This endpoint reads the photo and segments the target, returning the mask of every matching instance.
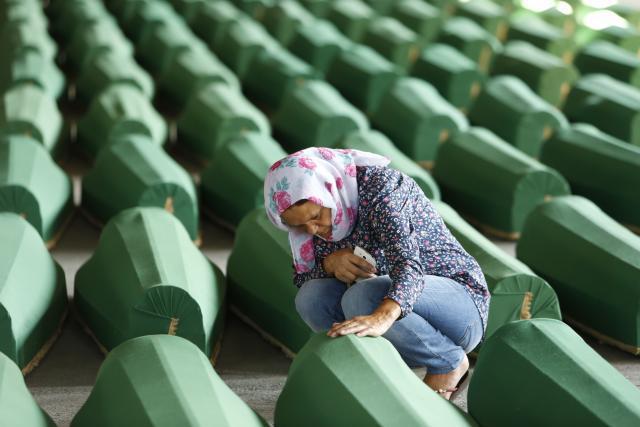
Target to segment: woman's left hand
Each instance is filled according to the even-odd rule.
[[[336,337],[351,334],[355,334],[360,337],[367,336],[371,336],[375,337],[383,335],[393,324],[400,315],[401,311],[400,307],[395,301],[388,299],[384,299],[380,305],[372,314],[363,316],[358,316],[340,323],[334,323],[332,327],[326,334],[330,337]]]

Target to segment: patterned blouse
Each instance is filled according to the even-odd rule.
[[[425,285],[423,275],[434,275],[453,279],[465,287],[475,303],[486,328],[490,296],[484,276],[476,260],[464,250],[445,225],[441,217],[413,179],[394,169],[382,166],[357,167],[357,176],[359,201],[356,225],[349,236],[337,242],[326,241],[314,236],[315,266],[312,271],[298,274],[294,272],[294,284],[300,288],[307,280],[332,277],[323,269],[322,260],[333,252],[342,248],[360,246],[375,258],[379,275],[389,275],[392,283],[386,296],[401,305],[401,318],[410,313]]]

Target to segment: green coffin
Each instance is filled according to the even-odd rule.
[[[414,78],[401,78],[385,95],[381,102],[381,106],[372,118],[372,124],[392,140],[397,147],[409,157],[425,167],[432,167],[440,144],[456,133],[464,130],[468,127],[468,123],[464,115],[441,96],[433,86],[422,80]]]
[[[143,64],[151,73],[156,75],[162,72],[170,60],[179,52],[183,50],[195,49],[200,47],[204,48],[202,43],[182,21],[173,20],[164,22],[152,27],[141,35],[136,45],[136,49]]]
[[[633,86],[640,88],[640,58],[632,53],[624,49],[609,42],[603,41],[596,41],[586,46],[575,59],[575,64],[582,74],[587,74],[602,73],[621,81],[631,84]]]
[[[300,317],[295,308],[295,298],[297,290],[293,283],[293,273],[292,258],[287,234],[272,225],[266,215],[264,207],[260,207],[244,217],[236,231],[234,246],[227,267],[227,279],[231,302],[240,313],[243,318],[247,320],[271,341],[284,348],[288,354],[298,352],[313,334],[311,330]],[[247,260],[251,260],[251,268],[247,268]]]
[[[5,60],[23,49],[34,49],[41,53],[44,58],[51,61],[55,60],[58,50],[57,44],[45,30],[39,30],[29,27],[27,23],[16,22],[18,23],[5,24],[0,31],[0,59]]]
[[[370,23],[375,16],[375,13],[367,4],[360,0],[350,0],[346,1],[333,1],[326,18],[330,21],[346,36],[353,41],[358,42],[362,40]]]
[[[511,20],[508,36],[509,41],[515,40],[526,41],[541,49],[561,58],[565,63],[570,64],[573,59],[576,46],[572,38],[565,35],[562,29],[558,28],[536,16],[532,16],[524,18],[515,18]]]
[[[584,26],[579,27],[576,33],[575,37],[578,43],[586,45],[595,40],[601,40],[608,41],[619,46],[624,49],[635,55],[640,55],[640,32],[632,27],[625,28],[615,25],[610,26],[602,29],[595,29]]]
[[[19,135],[0,137],[0,211],[13,212],[23,216],[37,231],[48,246],[53,246],[73,211],[73,188],[71,180],[58,165],[54,162],[47,151],[38,142],[31,138]]]
[[[167,138],[167,124],[155,109],[149,100],[136,88],[130,85],[117,84],[108,87],[98,96],[93,99],[87,113],[78,123],[78,144],[86,154],[95,157],[102,148],[119,139],[134,135],[143,135],[149,138],[154,144],[162,146]]]
[[[312,14],[308,11],[299,2],[292,0],[284,0],[268,6],[262,19],[262,23],[272,36],[283,45],[287,46],[291,41],[294,36],[296,31],[300,26],[308,24],[315,20]]]
[[[84,176],[82,184],[82,204],[92,217],[105,224],[111,218],[123,210],[134,207],[151,206],[160,207],[173,214],[179,219],[193,240],[198,240],[198,210],[196,189],[191,176],[160,147],[156,145],[147,137],[140,135],[131,135],[122,140],[103,148],[98,155],[93,169]]]
[[[499,40],[504,41],[509,27],[507,15],[506,11],[499,5],[489,0],[471,0],[471,1],[459,4],[456,10],[456,15],[468,18],[476,22]]]
[[[504,238],[517,239],[528,215],[537,205],[554,197],[570,194],[569,184],[558,172],[545,166],[506,142],[485,128],[471,128],[468,132],[460,133],[440,147],[434,171],[434,175],[442,190],[446,201],[481,225],[487,231]]]
[[[458,17],[447,20],[438,36],[438,41],[442,43],[448,44],[457,49],[477,64],[479,69],[484,73],[488,73],[495,55],[501,50],[501,45],[499,41],[487,31],[471,20],[467,18]]]
[[[394,65],[371,48],[361,45],[354,44],[351,48],[340,53],[327,72],[327,81],[333,85],[341,94],[355,106],[369,115],[374,114],[378,109],[383,96],[388,92],[400,75]]]
[[[56,427],[56,425],[46,412],[38,406],[36,401],[29,391],[27,387],[22,374],[14,362],[5,355],[0,352],[0,397],[0,413],[2,413],[2,426]]]
[[[563,104],[572,86],[579,76],[575,67],[564,63],[561,59],[527,42],[519,41],[512,41],[505,45],[504,50],[497,56],[492,69],[492,75],[511,75],[520,79],[524,82],[545,101],[554,106],[558,107]]]
[[[171,22],[179,22],[180,18],[168,2],[162,1],[141,1],[131,0],[127,2],[133,4],[121,12],[120,17],[121,24],[134,44],[138,42],[139,40],[146,32],[154,30],[156,26]]]
[[[36,1],[5,1],[0,7],[0,29],[7,25],[11,25],[16,23],[25,24],[36,31],[46,31],[48,23],[48,21],[43,12],[42,5]]]
[[[489,337],[503,325],[515,320],[522,320],[534,318],[551,318],[561,320],[560,306],[555,292],[547,282],[533,273],[530,268],[514,257],[510,256],[474,228],[461,217],[448,205],[442,202],[437,201],[433,203],[445,222],[447,227],[468,253],[474,257],[481,267],[489,288],[491,295],[488,323],[486,329],[485,336]]]
[[[377,131],[362,131],[352,133],[344,139],[340,145],[341,148],[354,149],[378,154],[387,157],[391,162],[389,166],[402,172],[414,179],[427,197],[431,200],[440,200],[440,191],[436,183],[428,172],[407,156],[401,151],[384,135]]]
[[[66,82],[65,76],[51,59],[44,57],[42,53],[34,48],[26,48],[16,52],[11,57],[0,58],[0,93],[4,93],[13,87],[21,85],[26,83],[30,83],[40,87],[52,97],[57,99],[63,94]]]
[[[241,13],[237,8],[227,1],[216,1],[214,2],[208,2],[204,4],[197,15],[191,20],[190,25],[192,29],[208,46],[213,47],[218,46],[223,36],[228,33],[230,26],[240,18]]]
[[[325,17],[329,12],[331,6],[334,0],[296,0],[301,4],[315,16],[321,18]]]
[[[481,425],[498,427],[509,426],[535,427],[542,426],[556,427],[568,425],[602,427],[609,426],[632,427],[640,424],[640,391],[617,370],[596,352],[566,324],[552,319],[537,319],[530,321],[514,322],[504,326],[485,343],[476,364],[468,393],[468,406],[470,415]]]
[[[82,1],[63,1],[59,12],[52,21],[51,30],[66,42],[70,42],[83,26],[90,25],[103,20],[111,20],[113,19],[105,8],[102,2],[90,0],[84,0]]]
[[[258,19],[263,16],[264,13],[267,6],[272,4],[274,0],[229,0],[233,3],[241,10],[243,11],[251,17]]]
[[[388,15],[396,2],[396,0],[365,0],[368,5],[375,11],[381,15]]]
[[[454,106],[464,112],[468,111],[480,92],[485,80],[485,76],[479,69],[476,63],[451,46],[435,43],[428,46],[423,50],[411,71],[411,75],[425,80],[432,84],[439,91],[442,96]]]
[[[268,135],[250,132],[233,139],[225,144],[217,151],[211,164],[202,173],[200,182],[202,197],[203,208],[209,211],[218,218],[233,226],[237,226],[245,215],[264,204],[263,188],[264,184],[264,179],[270,166],[287,155],[286,152]]]
[[[428,388],[406,365],[392,345],[384,338],[358,337],[351,335],[332,339],[323,334],[316,334],[295,358],[290,368],[286,383],[276,405],[275,414],[275,424],[280,427],[301,426],[350,426],[410,426],[414,427],[441,426],[476,426],[475,422],[466,414]]]
[[[579,326],[598,337],[636,355],[640,354],[640,238],[611,218],[590,201],[580,196],[566,196],[541,205],[531,213],[527,220],[517,247],[517,256],[551,284],[557,292],[566,316],[574,320]]]
[[[238,90],[231,88],[226,84],[220,83],[210,83],[198,91],[189,99],[178,121],[179,144],[187,148],[194,154],[205,159],[210,159],[218,148],[227,141],[245,132],[254,131],[270,135],[270,126],[265,116],[245,98]]]
[[[473,124],[487,128],[506,141],[530,156],[537,158],[543,144],[556,131],[569,125],[561,112],[538,96],[521,80],[512,76],[498,76],[489,80],[470,112],[469,117]]]
[[[146,207],[125,210],[113,218],[103,230],[97,249],[88,261],[79,269],[75,279],[74,303],[81,319],[103,351],[108,351],[130,338],[152,334],[178,335],[191,341],[208,357],[215,358],[224,318],[225,283],[222,273],[194,245],[182,224],[172,215],[161,209]]]
[[[0,299],[0,353],[9,357],[26,374],[35,368],[48,351],[61,331],[62,323],[67,311],[67,294],[63,269],[52,259],[37,231],[26,221],[14,213],[2,212],[0,216]],[[1,393],[0,408],[4,405],[6,396]],[[3,412],[3,422],[7,413]]]
[[[541,154],[541,161],[560,172],[570,183],[572,191],[589,199],[614,218],[640,234],[640,199],[637,192],[640,187],[640,147],[632,146],[587,124],[577,124],[572,127],[557,133],[544,147]]]
[[[27,83],[13,87],[2,95],[2,102],[0,106],[0,136],[13,135],[24,135],[32,137],[42,144],[49,152],[56,153],[60,139],[63,126],[63,119],[55,100],[48,92],[33,84]]]
[[[335,26],[327,21],[321,20],[316,20],[297,28],[288,47],[291,52],[309,64],[319,72],[325,74],[339,55],[350,48],[351,42],[337,30]]]
[[[87,400],[71,422],[71,427],[113,427],[128,426],[149,427],[201,427],[213,425],[223,427],[268,427],[267,423],[233,392],[216,373],[209,362],[192,343],[179,337],[160,335],[149,335],[128,340],[117,347],[107,356],[98,373],[95,384]]]
[[[67,57],[74,65],[78,70],[82,70],[86,64],[105,51],[110,51],[121,56],[132,56],[134,51],[132,44],[126,38],[122,33],[116,23],[111,20],[102,20],[91,24],[80,27],[76,32],[73,38],[66,49]]]
[[[335,147],[345,136],[354,131],[368,129],[369,125],[365,116],[348,102],[330,85],[323,81],[314,80],[306,82],[295,87],[284,99],[279,110],[275,114],[272,121],[274,128],[276,139],[290,152],[314,146]]]
[[[418,37],[416,33],[397,20],[389,17],[381,17],[373,20],[368,27],[363,40],[363,43],[371,47],[402,70],[408,70],[416,60],[419,54]]]
[[[419,41],[421,45],[431,42],[437,35],[442,25],[443,20],[440,10],[428,3],[422,0],[401,0],[396,2],[392,11],[391,15],[407,27],[415,32],[419,37]]]

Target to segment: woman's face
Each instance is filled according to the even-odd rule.
[[[312,235],[317,235],[322,238],[329,240],[331,237],[332,224],[331,209],[316,204],[310,201],[306,201],[302,203],[293,205],[284,211],[280,217],[283,223],[288,227],[302,231]]]

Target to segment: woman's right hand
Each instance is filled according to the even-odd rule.
[[[354,282],[358,278],[368,278],[375,277],[376,270],[373,266],[363,259],[355,255],[352,248],[345,248],[334,252],[326,257],[323,262],[323,266],[326,272],[334,276],[339,280],[347,284]]]

